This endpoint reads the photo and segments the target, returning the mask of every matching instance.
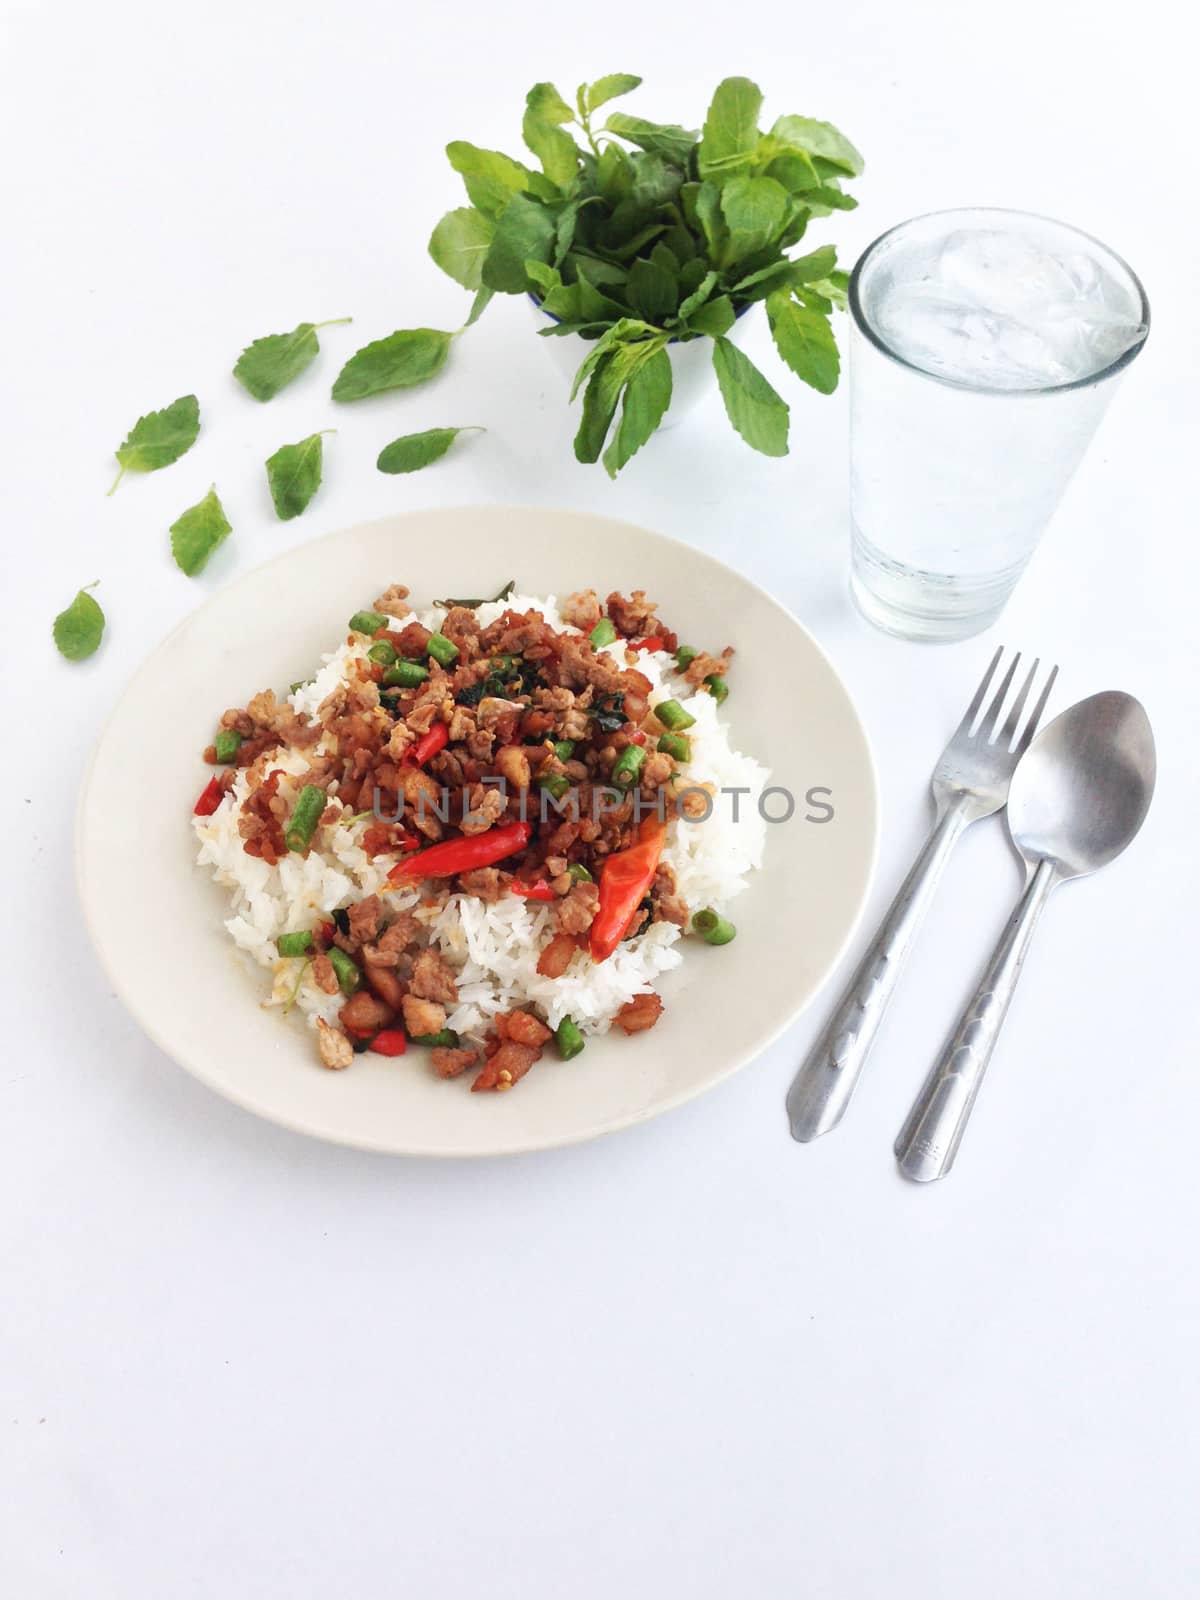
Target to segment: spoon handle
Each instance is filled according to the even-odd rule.
[[[914,1181],[927,1182],[942,1178],[950,1171],[1016,987],[1037,921],[1056,878],[1055,867],[1045,859],[1038,862],[999,940],[976,989],[925,1082],[893,1147],[901,1173]]]

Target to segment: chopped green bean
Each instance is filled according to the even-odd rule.
[[[342,993],[348,997],[358,990],[362,981],[362,973],[354,960],[337,946],[331,946],[328,952],[330,961],[334,968]]]
[[[386,668],[390,668],[397,662],[398,653],[389,640],[378,640],[370,648],[367,653],[368,659]]]
[[[561,798],[571,787],[570,779],[564,774],[553,774],[544,776],[538,779],[539,786],[552,796],[556,800]]]
[[[575,741],[569,740],[555,741],[553,747],[555,756],[559,761],[564,763],[572,758],[575,748]]]
[[[560,1058],[565,1061],[574,1058],[585,1049],[585,1041],[582,1032],[570,1017],[564,1017],[555,1032],[556,1045]]]
[[[243,741],[243,736],[234,729],[223,728],[218,731],[214,742],[216,761],[223,764],[231,763]]]
[[[324,790],[314,785],[305,785],[300,792],[285,832],[285,841],[289,851],[303,853],[307,851],[314,832],[327,803],[327,796]]]
[[[444,668],[450,667],[459,658],[459,649],[452,641],[440,632],[434,632],[430,636],[426,647],[429,655]]]
[[[729,690],[724,678],[715,674],[707,677],[704,681],[710,693],[719,705],[728,697]]]
[[[458,1048],[460,1041],[459,1035],[454,1031],[447,1028],[431,1034],[410,1036],[412,1043],[433,1048]]]
[[[568,868],[568,875],[576,882],[594,882],[592,875],[582,863],[571,863]]]
[[[397,661],[385,671],[382,680],[385,686],[411,688],[416,687],[428,679],[428,670],[422,663],[405,659]]]
[[[690,741],[686,736],[672,733],[661,735],[658,741],[657,747],[659,751],[668,755],[680,763],[685,763],[691,761],[691,748]]]
[[[611,776],[614,783],[623,787],[627,787],[636,781],[646,758],[645,748],[635,744],[629,744],[621,751],[613,767]]]
[[[674,658],[677,670],[683,672],[696,657],[697,651],[689,646],[681,646],[676,650]]]
[[[313,937],[311,931],[306,930],[297,932],[291,932],[280,935],[277,940],[277,947],[280,957],[297,957],[305,955],[313,948]]]
[[[736,930],[733,924],[711,909],[706,909],[695,913],[692,922],[693,929],[712,945],[723,945],[732,941],[736,935]]]
[[[368,610],[362,610],[354,614],[351,618],[348,625],[351,631],[362,633],[369,636],[373,635],[386,625],[387,619],[379,613]]]
[[[589,635],[590,642],[597,649],[613,644],[618,637],[616,628],[610,619],[602,618],[593,628]]]
[[[680,732],[694,725],[696,719],[674,699],[668,699],[653,707],[653,713],[664,726],[672,732]]]

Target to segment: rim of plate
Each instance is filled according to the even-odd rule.
[[[224,1099],[270,1123],[327,1144],[406,1158],[469,1161],[569,1148],[634,1127],[690,1102],[729,1079],[764,1053],[809,1007],[842,959],[861,922],[877,866],[881,831],[878,773],[871,744],[857,703],[825,648],[787,606],[738,569],[686,541],[620,517],[578,508],[539,504],[484,501],[397,511],[320,534],[251,568],[208,597],[157,641],[123,686],[92,744],[81,780],[74,816],[73,843],[75,887],[94,954],[120,1001],[145,1035],[178,1067]],[[514,515],[558,516],[620,526],[638,537],[679,550],[717,575],[731,574],[802,633],[844,695],[865,760],[871,822],[869,857],[857,898],[840,943],[812,979],[808,994],[728,1060],[720,1069],[630,1113],[618,1115],[590,1127],[542,1137],[502,1138],[485,1150],[427,1146],[408,1150],[394,1140],[331,1130],[310,1117],[284,1109],[207,1071],[190,1059],[182,1059],[108,957],[86,886],[84,820],[98,757],[130,694],[151,672],[160,652],[205,613],[272,568],[284,566],[299,553],[394,523],[397,518],[449,518],[495,509]]]

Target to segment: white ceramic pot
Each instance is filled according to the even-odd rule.
[[[669,408],[658,431],[671,427],[682,420],[716,384],[712,363],[712,339],[699,338],[684,343],[672,342],[666,347],[672,366],[672,395]],[[545,336],[539,340],[561,373],[568,395],[576,373],[591,345],[578,335]],[[746,312],[753,308],[748,306],[742,309],[727,337],[740,344],[745,333],[747,321]],[[557,320],[544,310],[531,295],[528,300],[538,327]]]

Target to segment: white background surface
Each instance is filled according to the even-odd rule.
[[[1195,861],[1195,272],[1187,53],[1161,4],[1119,20],[1083,5],[844,4],[829,11],[620,3],[505,16],[497,6],[17,4],[3,4],[4,511],[8,1006],[0,1080],[0,1247],[5,1265],[0,1371],[0,1588],[16,1597],[730,1594],[1176,1596],[1197,1572]],[[595,507],[680,535],[737,564],[791,606],[836,658],[873,734],[885,807],[877,915],[926,825],[926,773],[994,641],[1011,640],[1062,662],[1058,704],[1112,686],[1143,697],[1160,738],[1160,791],[1142,839],[1105,877],[1065,890],[1051,909],[957,1171],[933,1190],[905,1187],[892,1170],[890,1139],[1019,882],[999,825],[968,835],[857,1103],[838,1134],[806,1149],[787,1138],[782,1097],[832,992],[765,1058],[699,1103],[617,1138],[557,1155],[465,1166],[409,1163],[319,1146],[253,1120],[188,1079],[144,1040],[111,996],[79,929],[70,863],[71,803],[92,735],[140,658],[203,595],[290,544],[399,506],[497,500]],[[846,600],[846,403],[804,393],[776,364],[761,326],[750,346],[793,401],[793,454],[774,463],[747,452],[713,404],[641,455],[616,485],[570,457],[572,419],[521,303],[500,301],[462,343],[437,387],[351,409],[332,406],[327,386],[345,354],[400,325],[455,326],[465,298],[424,256],[429,227],[460,195],[440,151],[450,137],[515,149],[525,88],[620,70],[649,80],[630,109],[697,124],[716,78],[740,70],[760,81],[770,108],[833,118],[867,154],[860,210],[832,225],[846,263],[885,226],[921,210],[977,202],[1058,214],[1115,244],[1146,279],[1156,327],[996,638],[933,650],[873,635]],[[240,346],[262,333],[352,313],[306,378],[268,407],[244,397],[227,374]],[[195,389],[205,432],[183,462],[105,499],[115,446],[138,413]],[[302,520],[273,521],[260,463],[277,445],[329,425],[326,486]],[[216,480],[236,532],[198,582],[171,566],[165,528]],[[413,428],[472,421],[490,429],[426,475],[388,480],[371,465],[383,441]],[[59,663],[48,623],[79,585],[99,576],[110,636],[90,666]],[[129,801],[155,804],[150,769]]]

